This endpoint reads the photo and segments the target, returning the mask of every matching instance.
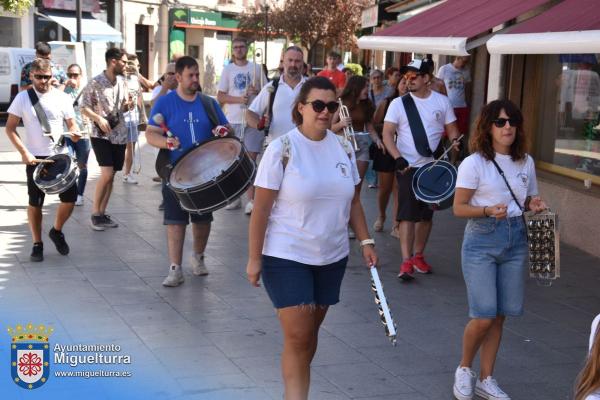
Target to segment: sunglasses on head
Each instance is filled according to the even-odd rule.
[[[327,108],[328,112],[333,113],[338,110],[339,104],[339,103],[335,101],[333,101],[326,103],[320,100],[316,100],[311,102],[307,102],[304,104],[311,104],[312,107],[315,112],[320,113],[326,108]]]
[[[498,118],[492,121],[492,122],[497,128],[501,128],[505,126],[506,122],[508,122],[510,127],[515,127],[517,124],[517,119],[513,118]]]
[[[34,78],[38,80],[50,80],[52,77],[52,75],[34,74]]]
[[[81,74],[77,73],[68,73],[66,74],[68,78],[75,78],[79,76]]]

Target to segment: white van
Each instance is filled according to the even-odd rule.
[[[18,94],[22,67],[35,59],[35,49],[23,48],[0,47],[0,110],[5,111],[8,107],[16,95]]]

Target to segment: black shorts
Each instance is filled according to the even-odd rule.
[[[379,149],[375,143],[370,145],[369,150],[370,159],[373,161],[373,170],[379,172],[395,172],[395,160],[386,151],[385,155],[382,150]]]
[[[33,175],[37,165],[27,165],[26,168],[27,183],[29,202],[28,204],[33,207],[42,207],[44,203],[45,193],[35,184]],[[77,185],[75,181],[72,186],[68,188],[65,192],[58,194],[59,198],[62,203],[74,203],[77,199]],[[45,159],[45,156],[35,156],[39,159]]]
[[[183,209],[182,209],[178,200],[174,193],[168,188],[163,181],[162,188],[162,192],[164,204],[164,216],[163,225],[188,225],[191,219],[191,223],[209,223],[213,221],[213,217],[212,213],[196,214],[198,213],[190,213]]]
[[[91,137],[91,144],[93,149],[99,166],[104,167],[113,167],[113,171],[119,171],[123,168],[125,156],[126,144],[114,144],[106,139]]]
[[[412,179],[417,170],[416,168],[410,168],[408,172],[403,175],[399,173],[396,173],[396,177],[398,184],[398,207],[396,219],[398,221],[409,221],[413,222],[428,221],[432,220],[433,216],[433,211],[429,206],[429,205],[417,199],[412,188]]]

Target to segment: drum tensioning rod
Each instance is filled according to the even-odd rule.
[[[453,147],[454,139],[448,149],[446,149],[442,155],[427,169],[427,171],[431,170],[441,159],[447,155],[447,154]],[[460,141],[464,136],[462,133],[455,141]]]

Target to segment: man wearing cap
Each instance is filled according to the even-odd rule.
[[[413,60],[407,66],[406,79],[409,93],[392,101],[384,118],[383,138],[386,149],[395,160],[398,189],[398,209],[396,218],[399,222],[400,245],[403,259],[398,276],[405,281],[414,280],[413,271],[426,274],[433,272],[431,266],[425,261],[423,253],[432,227],[433,210],[425,203],[417,200],[412,189],[412,178],[418,168],[433,160],[432,149],[437,149],[445,129],[452,141],[458,138],[459,134],[453,109],[447,97],[431,90],[428,84],[430,79],[429,66],[421,60]],[[407,105],[411,114],[420,120],[424,129],[420,132],[412,130],[405,104]],[[416,114],[411,113],[410,109],[416,110]],[[394,134],[398,136],[394,142]],[[455,148],[459,143],[455,142]]]

